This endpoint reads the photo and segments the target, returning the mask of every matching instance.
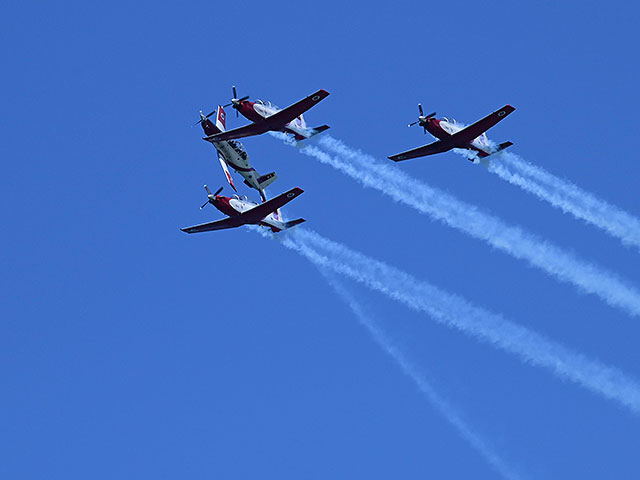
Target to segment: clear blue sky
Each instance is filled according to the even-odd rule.
[[[3,174],[0,363],[0,477],[9,479],[216,478],[501,478],[433,408],[392,360],[378,347],[316,269],[301,256],[245,229],[189,236],[178,227],[221,218],[213,208],[198,210],[205,198],[203,183],[216,188],[225,183],[212,147],[201,140],[197,113],[228,101],[234,84],[240,95],[269,99],[282,107],[322,87],[332,94],[306,116],[310,125],[329,123],[331,135],[378,158],[426,143],[420,129],[405,126],[416,118],[417,106],[469,123],[509,102],[518,110],[488,134],[495,141],[513,140],[513,152],[638,216],[639,165],[637,152],[640,60],[637,54],[637,5],[617,2],[323,2],[319,3],[211,2],[5,2],[0,16]],[[279,173],[271,194],[299,185],[306,191],[287,211],[307,218],[307,228],[405,271],[640,379],[639,319],[631,317],[490,247],[394,202],[267,136],[243,141],[257,170]],[[357,284],[345,284],[444,398],[524,478],[636,478],[640,465],[640,418],[620,406],[442,326]],[[453,153],[403,163],[402,170],[640,284],[639,252],[548,206]],[[231,127],[246,123],[229,115]]]

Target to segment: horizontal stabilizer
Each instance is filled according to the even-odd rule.
[[[284,223],[284,229],[287,229],[295,226],[306,221],[304,218],[300,218],[295,220],[289,221]]]
[[[504,142],[498,145],[496,152],[497,152],[501,151],[513,145],[513,143],[509,141],[505,142]]]
[[[259,177],[257,180],[261,189],[265,189],[266,188],[270,185],[278,178],[275,172],[272,172],[265,175]]]
[[[313,136],[325,131],[329,129],[330,127],[327,125],[323,125],[311,129],[312,133],[311,136]]]

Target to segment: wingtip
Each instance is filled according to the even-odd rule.
[[[330,95],[330,93],[323,89],[321,89],[312,94],[308,96],[311,97],[314,102],[318,102]]]

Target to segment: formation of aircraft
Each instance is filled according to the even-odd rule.
[[[455,148],[467,149],[473,152],[479,157],[484,158],[491,155],[512,145],[509,141],[500,144],[493,148],[486,137],[486,131],[498,123],[515,110],[511,105],[507,105],[476,122],[466,127],[462,127],[455,122],[444,117],[440,119],[435,118],[435,112],[424,117],[421,104],[417,104],[420,115],[417,121],[408,126],[419,124],[426,131],[439,140],[432,143],[387,157],[396,162],[445,152]]]
[[[213,195],[205,184],[208,199],[201,209],[210,203],[226,215],[224,219],[183,228],[181,230],[187,233],[194,233],[233,228],[245,225],[257,225],[269,228],[275,233],[292,227],[306,221],[302,218],[290,221],[283,220],[280,208],[301,194],[303,190],[296,187],[267,201],[265,189],[278,178],[274,171],[262,176],[251,166],[246,150],[236,139],[264,133],[268,131],[280,131],[292,135],[296,141],[307,139],[328,129],[327,125],[314,128],[308,128],[302,114],[329,95],[325,90],[319,90],[286,108],[281,110],[269,103],[259,100],[255,102],[248,101],[248,96],[238,99],[235,86],[233,86],[233,98],[230,104],[221,106],[207,115],[200,111],[200,119],[196,124],[200,124],[205,134],[203,139],[213,144],[227,181],[236,193],[233,197],[220,196],[221,188]],[[250,201],[246,196],[240,197],[229,171],[229,166],[243,177],[246,185],[257,190],[262,200],[260,204]],[[231,130],[226,130],[226,114],[224,107],[231,106],[238,112],[254,123]],[[215,113],[215,123],[210,119]]]
[[[292,136],[297,141],[306,140],[328,129],[327,125],[311,128],[307,127],[303,114],[330,94],[322,89],[283,109],[279,109],[270,103],[260,100],[251,103],[248,95],[239,99],[234,85],[231,103],[221,106],[207,115],[200,111],[200,123],[205,135],[202,139],[213,144],[227,181],[236,194],[231,197],[219,196],[224,187],[212,194],[206,184],[207,200],[200,208],[211,204],[228,217],[223,219],[182,228],[185,233],[195,233],[233,228],[245,225],[257,225],[268,228],[275,233],[291,228],[306,220],[302,218],[285,222],[279,209],[304,192],[298,186],[269,200],[265,189],[278,178],[274,171],[262,176],[251,166],[247,152],[237,139],[262,134],[269,131],[280,131]],[[444,117],[438,119],[435,112],[425,116],[421,104],[418,104],[419,118],[408,126],[419,125],[438,140],[432,143],[388,157],[396,162],[445,152],[455,148],[469,150],[472,162],[476,157],[485,158],[513,145],[510,141],[497,144],[490,143],[485,133],[515,110],[511,105],[507,105],[466,127]],[[229,171],[229,166],[244,178],[244,183],[259,192],[262,203],[251,202],[246,196],[240,197]],[[226,131],[226,113],[224,108],[229,106],[253,123]],[[215,123],[211,118],[215,113]]]

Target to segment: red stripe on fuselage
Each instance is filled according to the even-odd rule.
[[[445,140],[451,136],[450,134],[443,129],[440,125],[440,120],[433,118],[428,118],[426,124],[423,125],[431,135],[441,140]]]
[[[253,122],[256,123],[263,121],[265,117],[259,114],[254,110],[253,106],[255,102],[244,101],[240,103],[237,109],[244,117]]]
[[[229,197],[216,196],[213,202],[214,206],[220,211],[224,214],[231,217],[237,216],[241,213],[231,206]]]

